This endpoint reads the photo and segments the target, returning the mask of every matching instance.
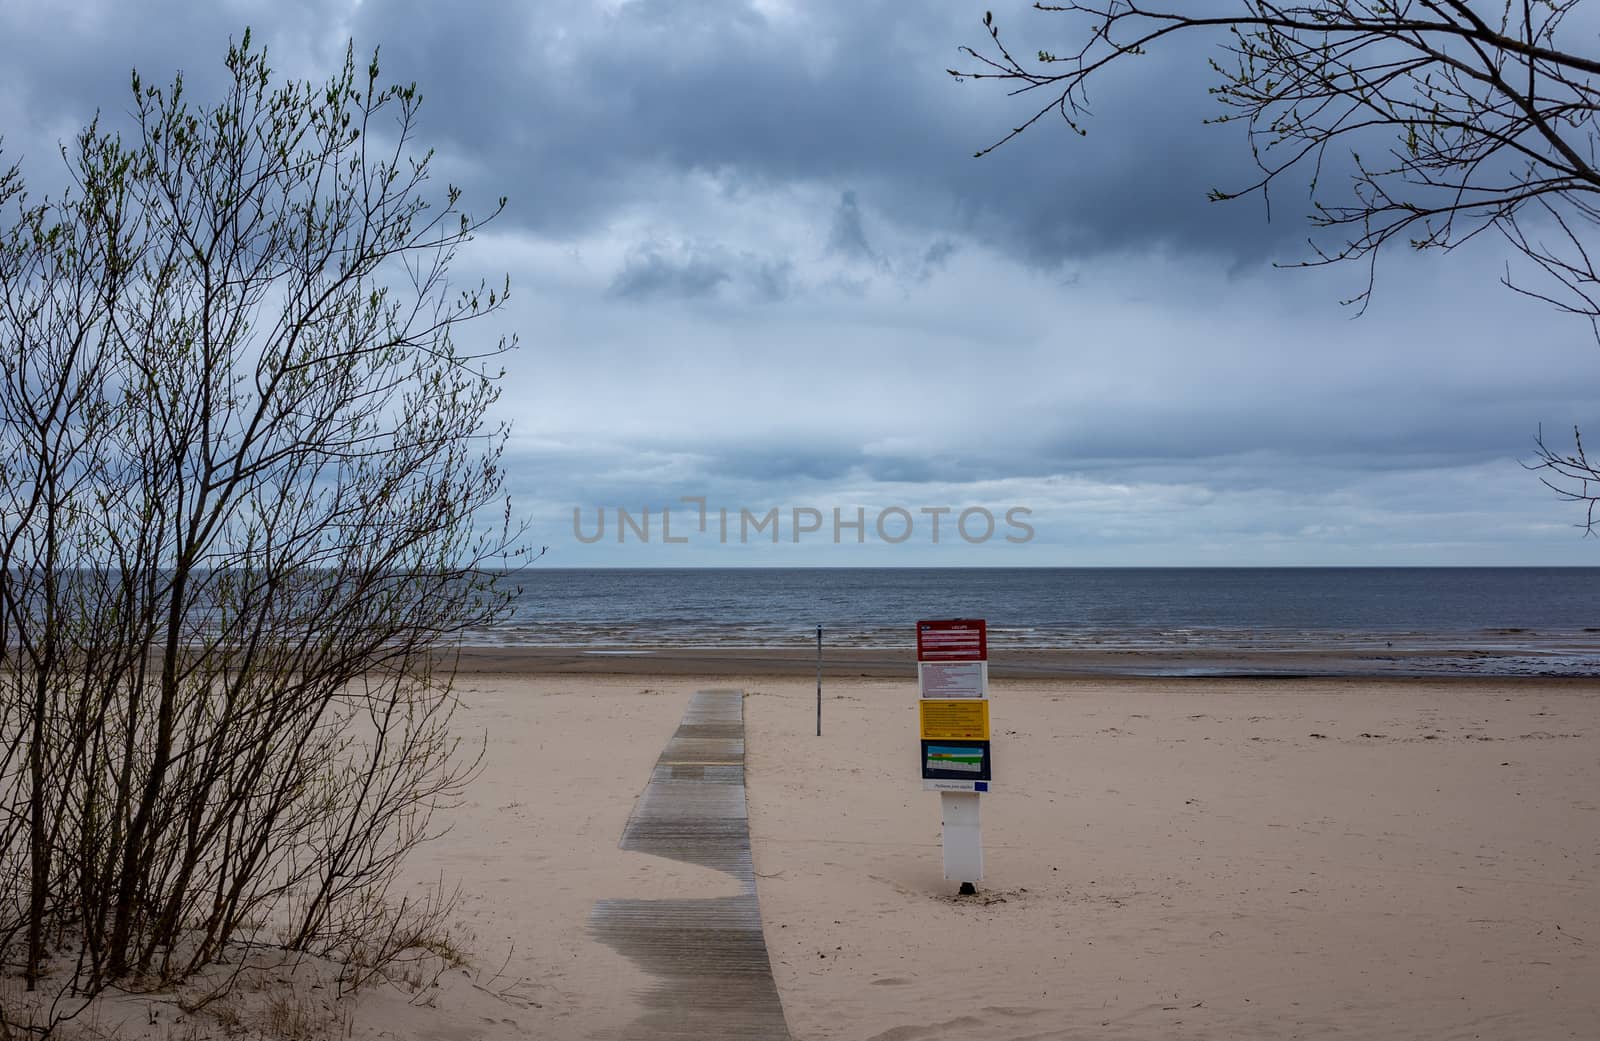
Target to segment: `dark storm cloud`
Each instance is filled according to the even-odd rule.
[[[847,191],[832,227],[841,250],[871,249],[860,230],[865,209],[908,227],[974,236],[1040,263],[1160,244],[1229,257],[1297,255],[1305,205],[1285,199],[1274,225],[1256,204],[1206,205],[1206,189],[1243,185],[1254,173],[1237,131],[1200,125],[1212,112],[1203,50],[1169,50],[1116,70],[1105,80],[1087,140],[1050,121],[982,161],[971,158],[1037,104],[1032,98],[1007,99],[999,85],[952,81],[944,68],[960,64],[957,45],[982,42],[981,5],[959,3],[908,10],[899,2],[797,3],[789,14],[766,15],[744,0],[637,0],[612,6],[403,0],[360,4],[347,17],[338,6],[85,5],[66,26],[45,7],[0,10],[0,57],[13,72],[5,87],[49,144],[98,108],[124,109],[131,65],[159,84],[181,68],[198,89],[219,80],[226,41],[252,22],[280,70],[300,75],[332,69],[350,32],[361,59],[381,45],[385,76],[420,83],[424,96],[422,141],[440,147],[441,167],[483,199],[512,196],[511,220],[555,235],[581,234],[629,207],[661,201],[675,178],[697,174],[717,178],[731,193],[802,183]],[[1019,41],[1060,47],[1062,22],[1019,5],[996,13]]]
[[[641,0],[606,10],[560,5],[505,5],[473,0],[450,6],[410,0],[361,5],[354,25],[360,47],[382,41],[388,69],[425,86],[427,134],[453,152],[474,157],[483,195],[511,194],[514,219],[548,232],[571,235],[605,220],[618,209],[658,197],[666,179],[696,172],[716,177],[735,192],[788,183],[835,185],[855,193],[841,210],[870,208],[904,225],[975,235],[1042,262],[1163,243],[1187,250],[1243,256],[1277,253],[1304,233],[1294,219],[1267,225],[1259,205],[1206,205],[1207,188],[1244,184],[1253,174],[1243,142],[1231,128],[1207,128],[1209,74],[1201,51],[1165,52],[1109,77],[1087,141],[1049,123],[982,161],[971,158],[1026,111],[994,84],[955,83],[943,70],[958,61],[955,47],[981,38],[980,5],[951,4],[908,11],[902,3],[797,3],[793,15],[768,17],[739,0]],[[1020,7],[1008,16],[1018,32],[1056,43],[1055,22]]]
[[[253,49],[267,48],[274,67],[285,76],[326,75],[344,55],[344,39],[332,28],[328,12],[315,3],[242,0],[227,4],[196,4],[171,0],[141,0],[137,3],[88,0],[65,8],[57,4],[0,3],[0,107],[10,117],[0,129],[5,138],[7,163],[21,159],[36,194],[58,190],[66,178],[58,151],[99,111],[106,130],[122,129],[131,110],[131,72],[137,68],[145,85],[167,89],[181,72],[188,96],[203,103],[213,101],[228,75],[223,63],[230,41],[241,42],[245,30],[253,25]]]

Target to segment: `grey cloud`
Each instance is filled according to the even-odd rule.
[[[0,4],[0,63],[8,72],[0,88],[0,113],[11,107],[19,120],[4,128],[7,163],[21,159],[35,195],[59,191],[67,181],[58,150],[98,112],[103,114],[103,129],[117,130],[131,107],[131,71],[137,69],[146,85],[167,88],[181,72],[187,94],[197,102],[213,101],[228,75],[223,63],[230,41],[239,42],[250,27],[253,50],[266,49],[274,68],[284,77],[322,76],[332,72],[343,58],[345,39],[333,28],[334,12],[309,0],[243,0],[228,4],[195,4],[171,0],[141,0],[137,3],[85,0],[74,5],[69,16],[56,4],[19,2]],[[357,43],[358,62],[367,58]]]
[[[398,73],[421,81],[433,107],[428,129],[467,154],[487,157],[486,170],[527,170],[526,184],[482,184],[482,195],[511,194],[514,219],[562,235],[602,222],[615,208],[659,196],[663,179],[704,171],[747,189],[786,184],[850,185],[859,206],[913,227],[934,227],[994,242],[1038,262],[1162,243],[1222,255],[1275,255],[1305,232],[1298,219],[1269,224],[1247,204],[1207,206],[1205,190],[1251,180],[1248,152],[1229,128],[1207,128],[1209,73],[1199,55],[1163,53],[1129,69],[1083,141],[1047,125],[980,161],[970,156],[1015,121],[1021,109],[987,84],[955,83],[944,73],[957,45],[980,37],[980,7],[926,9],[910,20],[902,3],[799,4],[792,19],[770,19],[738,0],[627,4],[606,15],[565,5],[508,7],[475,0],[449,8],[412,1],[360,7],[356,29],[362,41],[385,39],[385,53]],[[1040,33],[1054,24],[1034,17]]]
[[[1200,52],[1161,51],[1106,80],[1085,140],[1045,124],[983,160],[971,159],[1031,102],[945,76],[958,44],[982,39],[981,6],[798,2],[772,17],[739,0],[663,0],[615,5],[376,3],[244,10],[136,0],[59,19],[48,6],[0,5],[1,104],[8,153],[58,168],[52,142],[102,107],[112,123],[124,113],[129,65],[160,83],[180,68],[199,97],[218,82],[227,37],[256,20],[284,72],[331,70],[350,31],[360,53],[382,43],[385,76],[418,81],[425,96],[418,143],[438,147],[437,170],[479,202],[508,193],[512,210],[470,254],[499,238],[528,344],[506,414],[571,450],[517,455],[512,490],[562,501],[632,503],[710,491],[773,505],[846,488],[964,487],[989,482],[1157,483],[1189,489],[1162,501],[1183,505],[1225,497],[1276,503],[1263,528],[1316,512],[1315,523],[1352,523],[1336,499],[1350,488],[1417,512],[1488,501],[1480,488],[1450,486],[1473,466],[1493,473],[1524,515],[1562,516],[1517,464],[1540,421],[1553,433],[1592,419],[1596,353],[1586,330],[1524,306],[1494,286],[1498,263],[1463,262],[1480,243],[1429,268],[1407,259],[1384,266],[1373,314],[1355,324],[1330,313],[1361,272],[1270,273],[1261,259],[1302,257],[1304,197],[1285,185],[1268,224],[1259,203],[1205,204],[1205,189],[1249,183],[1255,174],[1237,127],[1205,127],[1209,75]],[[1060,24],[1049,16],[998,12],[1019,39]],[[1182,547],[1181,523],[1152,516],[1141,530]]]
[[[9,17],[0,52],[13,74],[10,88],[44,128],[83,121],[99,106],[115,112],[126,97],[126,69],[133,64],[158,83],[182,67],[198,89],[219,78],[225,39],[251,20],[266,24],[279,68],[301,75],[337,62],[344,32],[354,32],[359,54],[381,45],[385,75],[418,82],[425,97],[420,140],[440,146],[440,162],[480,200],[511,196],[509,219],[546,233],[572,236],[603,224],[620,209],[660,201],[676,178],[709,173],[744,191],[799,184],[851,189],[832,220],[837,245],[859,257],[870,245],[860,232],[860,213],[869,211],[908,228],[975,237],[1042,264],[1159,244],[1226,257],[1298,256],[1306,207],[1285,191],[1273,225],[1252,204],[1206,205],[1205,190],[1248,183],[1255,173],[1236,128],[1203,127],[1210,75],[1199,52],[1162,51],[1109,79],[1085,141],[1047,123],[981,161],[970,157],[1025,114],[1032,98],[1008,99],[992,84],[954,82],[945,73],[958,45],[981,40],[981,5],[926,8],[912,16],[894,0],[800,4],[790,16],[768,17],[744,0],[652,0],[607,9],[549,2],[510,6],[475,0],[444,6],[424,0],[401,0],[343,11],[307,4],[282,15],[157,3],[95,7],[68,27],[56,19]],[[1008,14],[1019,39],[1058,32],[1059,19]],[[182,23],[183,33],[140,31],[146,26]]]
[[[794,291],[793,278],[793,262],[786,259],[758,260],[753,263],[748,274],[753,287],[759,297],[768,301],[778,301],[786,298]]]
[[[838,204],[834,211],[828,245],[830,251],[851,260],[876,260],[877,256],[866,238],[857,197],[855,191],[846,191],[841,196]]]
[[[657,246],[644,246],[632,252],[611,283],[609,294],[620,298],[643,299],[659,297],[695,298],[711,295],[721,285],[729,281],[731,276],[724,267],[695,252],[682,257],[667,257]]]
[[[958,251],[959,247],[954,241],[948,238],[940,238],[931,244],[924,252],[922,257],[923,277],[927,277],[943,268],[951,257]]]
[[[832,480],[846,476],[859,462],[859,453],[848,445],[806,443],[811,438],[798,434],[794,438],[781,440],[765,438],[759,442],[706,447],[712,452],[706,463],[706,473],[722,479],[767,482],[787,482],[807,480]]]
[[[609,297],[641,301],[660,299],[695,299],[712,297],[730,288],[755,301],[771,303],[784,300],[797,291],[793,262],[787,258],[756,256],[748,252],[736,252],[713,245],[691,244],[676,246],[651,242],[633,247],[609,284]]]

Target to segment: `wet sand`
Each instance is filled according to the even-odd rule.
[[[1412,678],[1436,676],[1600,680],[1589,667],[1572,677],[1572,657],[1558,654],[1530,654],[1520,647],[1495,650],[1465,647],[1420,649],[1306,648],[1246,652],[1204,647],[1156,650],[1042,649],[990,648],[990,676],[996,679],[1157,677],[1162,678],[1301,678],[1325,676]],[[615,649],[512,647],[471,647],[459,653],[460,668],[466,674],[553,675],[622,675],[672,677],[815,676],[818,659],[814,648],[693,649],[672,647]],[[824,673],[838,678],[916,678],[912,651],[824,647]]]

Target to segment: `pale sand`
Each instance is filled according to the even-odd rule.
[[[482,977],[515,945],[507,972],[540,1007],[514,1005],[447,981],[432,1012],[407,1021],[410,1036],[573,1039],[624,1034],[645,983],[629,963],[587,937],[588,908],[600,897],[711,896],[731,890],[721,876],[615,848],[631,806],[694,688],[745,686],[753,846],[768,943],[790,1027],[797,1039],[1094,1038],[1593,1038],[1600,1007],[1600,692],[1595,683],[1328,681],[1062,681],[994,684],[996,791],[983,801],[987,876],[978,899],[956,900],[941,873],[938,799],[916,780],[915,688],[899,680],[827,681],[823,738],[814,736],[814,685],[792,678],[476,677],[465,679],[466,724],[490,731],[489,762],[451,836],[417,855],[417,878],[458,877]]]
[[[902,683],[859,683],[825,703],[824,738],[814,737],[812,695],[803,684],[760,685],[749,714],[753,845],[778,982],[796,1038],[1072,1038],[1594,1038],[1600,1013],[1600,690],[1590,687],[1353,682],[996,684],[994,691],[996,791],[983,799],[986,879],[980,900],[955,901],[941,874],[937,795],[916,790],[913,693]]]
[[[996,789],[983,803],[987,876],[977,899],[956,900],[941,874],[938,795],[919,789],[914,685],[909,680],[827,680],[823,738],[816,738],[812,681],[770,676],[671,677],[475,674],[463,677],[463,732],[488,733],[487,761],[449,836],[416,852],[407,869],[419,894],[442,877],[462,890],[457,933],[474,960],[416,998],[385,990],[363,997],[348,1034],[355,1038],[490,1039],[626,1037],[650,982],[629,961],[589,937],[587,918],[596,899],[731,895],[738,888],[729,876],[616,848],[630,810],[695,688],[745,687],[753,847],[768,944],[788,1021],[796,1039],[1251,1038],[1594,1038],[1600,1014],[1600,686],[1593,682],[1215,681],[1007,681],[994,683]]]

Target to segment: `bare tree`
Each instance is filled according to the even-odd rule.
[[[502,495],[504,428],[486,429],[508,339],[467,348],[456,339],[465,324],[501,309],[509,286],[451,286],[450,264],[484,221],[460,211],[458,189],[428,193],[430,153],[415,154],[416,86],[380,86],[377,61],[359,69],[351,52],[329,82],[278,84],[249,33],[227,53],[228,87],[216,104],[191,103],[181,78],[165,89],[134,80],[128,139],[91,124],[65,153],[73,184],[63,198],[30,204],[17,169],[0,176],[0,202],[15,214],[0,230],[0,958],[59,995],[89,997],[111,984],[180,982],[242,945],[269,945],[367,962],[405,933],[384,896],[404,853],[436,830],[435,811],[452,803],[477,760],[451,735],[453,648],[464,633],[502,617],[512,594],[500,576],[524,551]]]
[[[1063,52],[1037,48],[1024,57],[1005,41],[991,14],[984,15],[988,45],[961,48],[976,64],[951,76],[1008,83],[1014,94],[1037,98],[1018,123],[979,157],[1053,115],[1085,135],[1090,90],[1105,70],[1186,38],[1200,37],[1213,46],[1214,95],[1225,110],[1209,123],[1243,122],[1260,176],[1249,184],[1211,191],[1214,201],[1268,193],[1294,170],[1310,183],[1312,225],[1322,233],[1307,266],[1354,260],[1367,264],[1366,287],[1350,302],[1364,307],[1373,291],[1378,252],[1396,239],[1418,250],[1449,250],[1492,230],[1527,264],[1520,275],[1507,266],[1504,285],[1586,319],[1600,337],[1600,276],[1595,248],[1600,221],[1600,162],[1597,158],[1600,59],[1573,48],[1579,0],[1311,0],[1295,3],[1242,0],[1150,7],[1136,0],[1034,5],[1066,20],[1070,45]],[[1592,533],[1599,476],[1582,454],[1553,453],[1540,437],[1536,467],[1560,494],[1592,504],[1585,528]]]

